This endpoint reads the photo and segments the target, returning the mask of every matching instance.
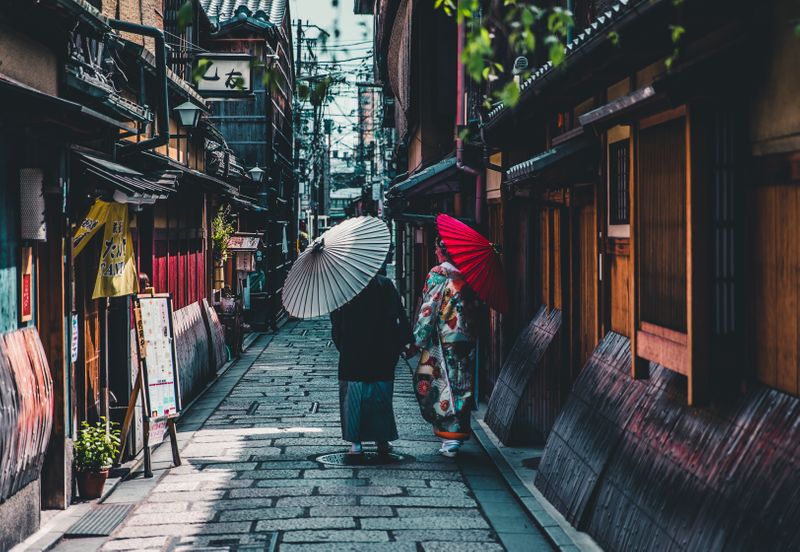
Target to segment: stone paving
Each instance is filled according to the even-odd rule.
[[[275,543],[280,551],[439,551],[552,550],[548,543],[521,510],[481,449],[470,441],[456,462],[436,454],[437,442],[428,425],[421,419],[413,396],[409,368],[402,361],[398,367],[394,403],[401,438],[394,443],[396,452],[412,457],[403,463],[370,467],[327,467],[313,460],[320,454],[347,450],[340,436],[338,406],[337,353],[330,340],[330,324],[319,321],[290,322],[265,346],[267,339],[257,341],[253,364],[195,434],[182,453],[183,465],[167,471],[152,487],[123,525],[102,546],[102,550],[270,550]]]

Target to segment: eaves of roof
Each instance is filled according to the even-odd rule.
[[[531,158],[515,165],[506,170],[506,183],[511,184],[528,180],[535,180],[546,171],[569,161],[582,152],[596,147],[597,139],[593,136],[581,135],[538,154]]]
[[[109,32],[111,28],[108,22],[108,18],[104,15],[96,8],[91,4],[85,0],[54,0],[54,3],[78,18],[80,20],[101,32]]]
[[[550,61],[533,71],[529,78],[521,83],[519,105],[524,105],[533,95],[534,90],[540,90],[548,84],[559,71],[569,71],[570,62],[583,55],[587,55],[600,45],[610,43],[611,39],[608,35],[613,31],[618,31],[632,23],[640,16],[646,12],[666,2],[666,0],[618,0],[566,45],[566,56],[562,67],[557,67]],[[501,102],[490,110],[487,115],[486,128],[497,124],[511,112],[511,108]]]
[[[392,197],[411,194],[419,187],[428,182],[445,177],[452,171],[457,169],[457,161],[454,155],[427,167],[394,184],[387,192],[387,196]]]

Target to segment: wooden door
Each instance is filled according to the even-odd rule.
[[[572,283],[571,383],[575,380],[597,344],[598,266],[596,206],[593,187],[586,186],[577,190],[574,195],[572,237],[571,235],[572,261],[571,273]]]

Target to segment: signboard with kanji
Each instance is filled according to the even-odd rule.
[[[252,93],[252,57],[246,54],[231,54],[210,53],[199,55],[196,59],[197,71],[200,75],[196,82],[197,90],[207,97],[221,97],[243,95],[248,95]]]

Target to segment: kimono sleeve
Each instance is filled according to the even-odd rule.
[[[394,312],[396,317],[398,350],[402,350],[405,346],[414,341],[412,334],[412,329],[400,296],[396,289],[393,285],[391,288],[392,297],[394,302]]]
[[[332,325],[332,340],[337,350],[341,351],[342,329],[342,316],[341,309],[338,309],[330,313],[330,318]]]
[[[431,271],[426,278],[426,282],[423,292],[422,302],[413,331],[414,341],[417,347],[426,348],[430,340],[431,335],[435,328],[447,282],[447,279],[441,275]]]

